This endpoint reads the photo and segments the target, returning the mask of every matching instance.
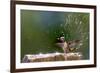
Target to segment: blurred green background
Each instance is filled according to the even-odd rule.
[[[55,46],[56,39],[62,35],[62,32],[64,34],[66,41],[69,41],[77,39],[81,39],[83,41],[83,45],[81,47],[78,51],[78,52],[82,52],[83,56],[83,59],[89,59],[89,48],[90,50],[89,45],[89,13],[85,13],[71,12],[64,12],[48,11],[42,11],[26,10],[21,10],[21,61],[22,59],[23,58],[25,54],[33,54],[46,53],[63,52],[63,50],[62,49]]]

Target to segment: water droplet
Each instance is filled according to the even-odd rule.
[[[82,22],[81,20],[79,24],[82,24]]]
[[[61,53],[57,52],[56,51],[55,55],[59,55]]]
[[[44,54],[40,53],[38,54],[41,56]]]

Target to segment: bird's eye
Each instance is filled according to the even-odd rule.
[[[67,43],[70,45],[72,43]]]

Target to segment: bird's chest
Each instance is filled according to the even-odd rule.
[[[67,48],[67,46],[68,46],[66,42],[64,42],[63,45],[63,49]]]

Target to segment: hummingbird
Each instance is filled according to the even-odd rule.
[[[79,40],[69,41],[65,41],[65,37],[63,36],[60,37],[56,39],[58,40],[56,44],[56,45],[61,48],[62,48],[63,52],[64,50],[65,60],[67,60],[66,54],[75,50],[79,48],[80,48],[80,47],[82,44],[83,43]]]
[[[59,41],[55,44],[59,47],[62,48],[63,52],[64,50],[64,54],[65,60],[67,60],[66,53],[70,52],[69,51],[68,46],[68,44],[65,40],[64,36],[62,36],[56,39]]]

